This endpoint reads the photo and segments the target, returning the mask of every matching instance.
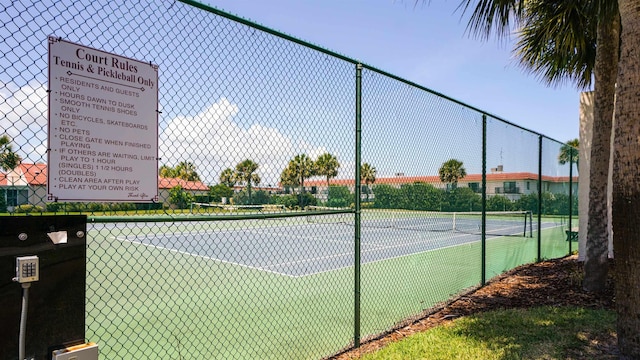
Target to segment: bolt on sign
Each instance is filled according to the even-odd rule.
[[[54,37],[49,37],[48,144],[48,201],[151,202],[158,201],[158,66],[153,64],[128,58],[70,42]]]

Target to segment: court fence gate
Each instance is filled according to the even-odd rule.
[[[0,139],[0,216],[87,214],[88,218],[86,273],[86,337],[99,344],[102,359],[326,358],[424,315],[436,304],[481,285],[493,277],[522,264],[564,256],[574,251],[577,216],[577,153],[574,148],[392,74],[195,1],[19,0],[1,6]],[[157,151],[151,162],[157,171],[157,194],[141,202],[56,200],[50,183],[63,187],[124,178],[144,161],[141,152],[157,141]],[[78,73],[91,49],[121,58],[111,73],[72,81],[53,91],[49,45],[59,42],[85,50],[76,60],[56,63]],[[117,72],[131,72],[137,61],[152,65],[157,73],[157,129],[138,124],[140,108],[132,97],[147,96],[143,85],[133,92]],[[84,90],[94,84],[112,86],[114,95],[132,98],[106,109],[96,107],[105,101]],[[101,153],[97,151],[115,134],[139,139],[136,145]],[[55,142],[68,151],[55,174],[48,170]],[[110,169],[109,176],[98,181],[96,161]],[[62,127],[50,128],[49,118],[66,119]],[[70,101],[59,113],[50,110],[62,100]]]

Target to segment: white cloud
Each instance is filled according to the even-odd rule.
[[[239,107],[224,98],[222,98],[194,116],[180,116],[170,120],[159,135],[159,152],[161,159],[160,163],[174,166],[181,161],[189,161],[193,162],[204,181],[210,184],[218,183],[220,172],[226,168],[233,168],[239,162],[245,159],[251,159],[259,164],[257,172],[262,180],[261,185],[277,185],[282,171],[296,154],[305,153],[314,159],[327,150],[323,147],[315,146],[304,140],[293,139],[275,128],[265,126],[255,123],[248,128],[239,126],[233,119],[240,111]],[[24,160],[32,162],[46,162],[48,107],[46,84],[31,82],[20,87],[13,83],[0,83],[0,135],[7,133],[12,139],[14,149]]]
[[[47,111],[48,107],[46,85],[38,82],[31,82],[21,87],[12,82],[6,83],[0,81],[0,135],[6,133],[11,137],[14,149],[24,160],[34,162],[41,162],[46,159],[47,135]]]
[[[170,120],[160,136],[160,163],[174,166],[181,161],[192,161],[196,166],[198,172],[205,182],[213,184],[218,182],[220,172],[226,168],[234,168],[236,164],[245,159],[251,159],[260,165],[257,171],[262,180],[260,185],[277,185],[282,171],[296,154],[305,153],[314,158],[327,150],[314,146],[305,141],[296,141],[275,128],[268,127],[255,123],[248,128],[243,128],[232,120],[240,111],[239,107],[223,97],[203,111],[193,116],[187,117],[181,116]]]

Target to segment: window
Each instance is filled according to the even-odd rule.
[[[478,193],[481,192],[481,187],[480,189],[479,183],[475,182],[471,183],[468,183],[468,187],[472,189],[474,193]]]
[[[511,181],[509,182],[505,182],[503,183],[504,193],[509,193],[513,194],[514,193],[518,193],[518,190],[516,186],[516,182],[515,181]]]
[[[530,182],[527,181],[526,184],[526,189],[529,190],[530,190]]]
[[[26,204],[28,203],[28,189],[6,189],[6,200],[7,206],[16,206]]]

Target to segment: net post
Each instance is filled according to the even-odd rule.
[[[529,226],[530,238],[533,238],[533,234],[532,225],[533,222],[532,217],[532,212],[530,211],[528,211],[529,222]]]
[[[452,217],[452,231],[455,232],[456,230],[456,218],[457,212],[453,212]]]
[[[361,159],[362,105],[362,74],[363,64],[356,64],[355,113],[355,177],[354,181],[355,189],[355,197],[354,256],[354,348],[360,348],[360,342],[361,280],[361,197]]]

